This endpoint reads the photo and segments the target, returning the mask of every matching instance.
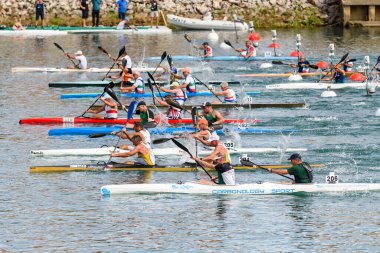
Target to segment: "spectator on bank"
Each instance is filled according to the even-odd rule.
[[[15,30],[25,30],[25,26],[24,28],[21,22],[22,21],[17,21],[13,26],[12,29]]]
[[[41,25],[43,30],[44,26],[44,1],[42,0],[36,0],[35,4],[36,10],[36,29],[38,25],[38,21],[40,17],[41,19]]]
[[[126,14],[128,2],[127,0],[117,0],[116,4],[118,5],[118,14],[119,22],[121,22],[126,19]]]
[[[89,15],[89,7],[87,1],[88,0],[80,0],[80,8],[82,12],[82,25],[83,27],[87,27],[87,19]]]
[[[158,28],[158,20],[159,16],[158,9],[158,4],[157,0],[150,0],[150,11],[151,9],[150,18],[151,18],[150,22],[150,26],[152,29],[153,23],[153,18],[156,18],[156,28]]]
[[[92,4],[92,26],[94,27],[98,27],[99,25],[100,10],[103,4],[102,0],[91,0]]]

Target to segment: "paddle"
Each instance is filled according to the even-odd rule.
[[[373,71],[377,66],[380,62],[380,55],[377,59],[377,60],[376,64],[372,67],[371,71]]]
[[[296,65],[292,63],[290,63],[279,61],[272,61],[272,64],[277,65]],[[309,67],[313,69],[318,69],[318,66],[316,65],[311,65],[310,63]]]
[[[64,50],[58,43],[54,42],[53,44],[65,54],[70,60],[76,69],[77,68],[78,68],[77,64],[70,58]]]
[[[209,90],[211,89],[203,82],[195,76],[193,74],[193,76],[197,81],[203,85]],[[222,104],[224,102],[216,95],[212,92],[211,92]]]
[[[347,53],[341,57],[340,61],[332,68],[330,68],[330,69],[326,74],[322,76],[318,82],[319,82],[331,72],[333,68],[334,68],[340,64],[346,59],[349,54],[349,52]]]
[[[98,101],[100,97],[104,95],[104,93],[106,93],[108,89],[112,89],[113,88],[115,84],[112,82],[109,83],[109,85],[108,83],[104,89],[103,93],[99,96],[97,98],[83,113],[83,114],[78,117],[83,117],[90,108]]]
[[[122,54],[123,55],[125,52],[125,46],[123,46],[119,51],[118,56],[114,62],[111,67],[105,75],[102,80],[103,82],[105,79],[108,75],[114,66],[118,61]]]
[[[94,134],[91,134],[87,137],[92,138],[98,138],[106,136],[112,134],[110,133],[98,133]],[[148,128],[154,128],[156,127],[156,123],[152,121],[153,122],[149,122],[143,125],[143,127],[147,129]],[[118,132],[116,133],[118,133],[122,132],[120,131]]]
[[[153,76],[155,74],[158,68],[162,62],[167,56],[167,52],[165,50],[161,56],[160,62],[159,63],[156,67],[153,73]],[[154,80],[154,78],[150,78],[153,80]],[[149,72],[148,73],[149,75]]]
[[[233,13],[232,18],[233,16],[234,27],[236,39],[236,42],[238,42],[238,36],[237,29],[236,25],[237,17],[235,13]]]
[[[184,34],[184,38],[191,44],[193,45],[192,39],[188,34]]]
[[[150,72],[147,72],[147,73],[149,77],[149,78],[153,80],[154,84],[156,87],[159,93],[161,99],[163,99],[162,95],[158,87],[158,85],[157,85],[153,76]]]
[[[194,127],[194,128],[196,127],[198,122],[197,113],[197,109],[196,107],[192,107],[191,111],[191,115]],[[195,140],[195,146],[196,156],[198,156],[198,143],[196,139]]]
[[[172,138],[171,139],[175,145],[176,145],[181,149],[190,155],[190,157],[194,157],[186,147],[176,140]],[[197,162],[197,163],[204,171],[210,178],[213,182],[214,181],[212,177],[202,165]]]
[[[153,104],[156,105],[155,100],[155,96],[153,96],[154,94],[153,86],[152,85],[150,77],[148,80],[148,86],[151,91],[152,94]]]
[[[232,44],[229,40],[224,40],[224,43],[231,47],[233,49],[238,52],[237,50]],[[240,56],[244,57],[244,55],[240,52],[239,51]],[[245,60],[249,60],[247,59],[249,58],[245,59]]]
[[[170,69],[171,71],[172,69],[172,64],[173,66],[172,58],[170,54],[167,55],[167,59]]]
[[[247,166],[253,167],[255,166],[259,168],[264,170],[269,171],[269,169],[261,166],[250,161],[242,159],[241,162],[242,165]],[[287,176],[279,174],[276,175],[279,175],[286,178],[291,180],[293,181],[295,180]]]

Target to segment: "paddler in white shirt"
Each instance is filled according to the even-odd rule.
[[[249,40],[247,40],[245,44],[246,46],[246,48],[244,49],[236,49],[235,51],[240,53],[244,58],[245,59],[247,59],[251,57],[256,57],[256,50],[252,44],[253,43]]]
[[[162,91],[167,93],[171,93],[172,95],[172,99],[182,106],[184,103],[186,99],[186,95],[184,91],[180,88],[180,84],[176,81],[170,84],[170,89],[167,89],[163,87],[159,87],[159,85],[157,88]]]
[[[137,154],[138,158],[137,162],[129,161],[125,161],[124,163],[132,165],[148,165],[152,166],[155,165],[155,157],[150,147],[146,144],[145,144],[140,136],[136,135],[131,138],[131,140],[134,146],[130,152],[124,153],[113,152],[111,153],[111,157],[129,157]]]
[[[85,56],[83,54],[80,50],[75,53],[75,56],[72,55],[68,53],[65,54],[70,58],[74,60],[78,60],[78,64],[74,65],[76,66],[72,66],[69,68],[86,69],[87,69],[87,60]]]
[[[134,83],[132,86],[128,87],[121,87],[119,91],[125,93],[130,92],[128,93],[133,92],[140,94],[142,94],[144,93],[145,83],[143,79],[140,75],[140,72],[136,70],[135,69],[132,73],[134,81]]]
[[[103,106],[95,110],[90,109],[86,111],[93,114],[92,115],[91,118],[102,119],[117,119],[118,117],[118,106],[116,102],[107,94],[104,94],[103,97],[101,95],[99,98],[104,104]],[[103,116],[98,113],[104,111],[106,112],[106,116]]]
[[[133,126],[133,131],[134,129],[135,133],[131,134],[127,131],[125,127],[121,130],[121,132],[114,131],[111,133],[123,139],[127,139],[131,141],[132,141],[133,137],[136,136],[140,136],[142,140],[142,142],[148,146],[150,149],[151,147],[151,136],[148,130],[145,129],[141,123],[142,122],[135,122]],[[119,148],[127,150],[131,147],[127,145],[123,145]]]
[[[174,74],[172,71],[173,76],[178,79],[184,79],[182,80],[183,84],[179,87],[182,89],[186,88],[187,91],[191,93],[195,93],[196,91],[196,84],[194,79],[190,74],[191,72],[189,68],[183,68],[182,71],[183,77],[177,74]]]
[[[227,82],[222,82],[220,85],[221,90],[222,90],[221,92],[217,92],[212,89],[209,89],[214,95],[219,96],[224,96],[224,102],[225,104],[232,103],[236,103],[236,96],[235,91],[229,88]],[[218,100],[215,100],[211,103],[214,104],[219,104],[222,103]]]

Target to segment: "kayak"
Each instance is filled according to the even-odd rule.
[[[172,57],[173,61],[244,61],[242,62],[251,61],[262,61],[283,60],[298,60],[298,58],[297,57],[277,56],[261,56],[251,57],[247,60],[240,56],[214,56],[206,57],[206,58],[198,56],[180,55],[175,55],[173,56]],[[162,57],[146,57],[148,58],[144,58],[144,61],[160,61]]]
[[[36,156],[41,156],[45,157],[49,156],[109,156],[111,152],[115,152],[124,153],[129,152],[129,150],[125,150],[113,147],[104,147],[100,148],[73,149],[40,150],[30,150],[31,155]],[[260,153],[264,153],[283,152],[281,151],[290,152],[305,152],[308,150],[304,148],[287,148],[285,151],[280,148],[234,148],[232,149],[228,148],[230,154],[237,154]],[[167,155],[176,155],[181,156],[185,153],[182,149],[176,148],[154,148],[152,150],[154,155],[158,156]],[[213,150],[204,148],[198,148],[198,155],[207,155],[211,154]]]
[[[270,182],[235,185],[236,186],[216,185],[206,185],[197,183],[187,182],[185,183],[151,184],[132,184],[110,185],[101,186],[101,194],[105,196],[116,194],[141,193],[171,193],[194,194],[232,195],[272,195],[283,194],[306,193],[340,192],[355,192],[380,191],[380,184],[376,183],[351,183],[321,184],[317,183],[305,184],[286,184]]]
[[[51,30],[17,30],[7,29],[5,30],[0,30],[0,36],[48,36],[67,35],[68,33],[67,31]]]
[[[242,104],[233,103],[229,104],[213,104],[212,107],[215,108],[237,108],[239,107],[251,109],[264,108],[287,108],[304,107],[306,103],[264,103],[260,104],[254,103],[248,103]],[[190,109],[193,107],[201,107],[201,105],[184,105],[183,107],[186,109]],[[156,105],[148,105],[148,107],[162,107],[166,108],[166,106]],[[91,107],[91,109],[95,109],[101,107],[98,105],[96,105]],[[121,109],[120,105],[119,108]]]
[[[111,69],[106,67],[104,68],[98,68],[78,69],[63,68],[45,67],[13,67],[15,68],[11,68],[12,72],[61,72],[86,73],[106,73]],[[151,67],[142,67],[144,68],[136,67],[131,68],[140,72],[152,72],[156,69],[154,67],[150,68]],[[113,68],[110,72],[120,72],[121,70],[117,68]],[[156,72],[164,72],[164,68],[158,68]]]
[[[366,83],[336,83],[322,83],[314,82],[304,83],[294,82],[290,82],[288,83],[284,83],[276,84],[266,85],[266,89],[326,89],[330,86],[330,89],[344,89],[348,88],[365,89],[366,85]]]
[[[119,163],[112,163],[106,166],[104,162],[100,162],[102,163],[90,164],[64,165],[54,166],[31,166],[29,172],[32,173],[42,173],[65,172],[70,172],[77,171],[75,172],[88,171],[146,171],[169,172],[194,172],[202,169],[198,166],[197,168],[194,163],[188,163],[180,165],[166,166],[162,166],[154,165],[156,166],[140,165],[130,165]],[[234,169],[238,171],[250,171],[259,169],[260,168],[249,166],[243,166],[235,165]],[[286,165],[260,165],[267,168],[276,169],[284,169],[292,167],[290,165],[284,164]],[[322,164],[311,164],[312,167],[318,167],[323,166]]]
[[[121,125],[125,125],[127,122],[127,118],[109,119],[96,119],[92,118],[72,117],[56,117],[52,118],[27,118],[19,120],[19,124],[69,124],[67,123],[76,124],[102,124]],[[165,123],[167,120],[168,124],[193,124],[192,118],[182,118],[184,119],[165,119]],[[224,119],[223,122],[227,124],[249,123],[249,122],[253,123],[257,123],[259,121],[256,119],[251,120],[239,119]],[[133,124],[135,122],[139,122],[142,120],[138,118],[137,119],[133,119],[128,122]],[[161,121],[157,118],[156,122],[158,123]]]
[[[67,128],[61,128],[51,129],[47,132],[49,136],[72,135],[79,135],[102,134],[110,134],[114,131],[121,131],[122,126],[114,126],[110,127],[99,127]],[[288,129],[283,130],[279,129],[271,129],[251,128],[247,128],[233,127],[229,128],[225,127],[220,130],[216,130],[216,134],[222,135],[232,133],[248,134],[259,133],[290,133],[297,132],[300,130]],[[150,134],[176,134],[190,132],[194,132],[198,130],[192,127],[178,127],[176,128],[150,128],[149,130]]]
[[[90,98],[95,98],[100,96],[102,94],[96,93],[74,93],[70,94],[61,94],[60,98],[63,99],[71,99]],[[152,93],[145,93],[141,94],[137,93],[124,93],[116,92],[117,95],[122,97],[131,98],[137,98],[152,97]],[[190,97],[201,96],[214,96],[214,94],[209,91],[200,91],[198,92],[187,92],[187,95],[190,99]],[[256,95],[262,93],[260,92],[245,92],[246,95]],[[168,93],[165,92],[160,92],[163,97]],[[157,92],[154,94],[158,97],[161,95]]]
[[[49,87],[54,88],[60,88],[79,87],[85,87],[89,86],[104,87],[109,84],[109,81],[84,81],[68,82],[63,81],[61,82],[52,82],[48,84]],[[222,81],[208,81],[207,83],[210,85],[220,85],[221,82],[224,82]],[[242,84],[238,81],[228,81],[226,82],[230,85],[239,85]],[[163,85],[167,83],[163,82],[156,81],[156,84],[161,85]],[[115,85],[120,86],[120,82],[116,83],[115,84]],[[149,83],[145,83],[146,86]]]
[[[295,72],[292,72],[288,73],[261,73],[243,74],[236,75],[234,76],[243,77],[289,77],[295,74],[293,73]],[[311,72],[309,73],[298,73],[296,74],[304,77],[305,76],[316,76],[325,75],[329,73],[327,72]],[[358,72],[346,72],[345,75],[346,77]]]
[[[248,30],[248,25],[244,22],[236,22],[224,20],[201,19],[189,18],[178,16],[172,14],[168,14],[167,19],[168,23],[180,29],[184,29],[186,30],[190,29],[197,30],[212,30],[210,29],[218,30],[222,30],[233,31],[237,30],[240,31],[244,31]]]

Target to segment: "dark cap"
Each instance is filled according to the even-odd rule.
[[[140,101],[137,106],[138,107],[141,105],[145,105],[146,107],[146,105],[145,101]]]
[[[204,102],[202,105],[203,108],[208,106],[212,106],[213,105],[209,102]]]
[[[287,160],[300,159],[302,159],[300,154],[296,153],[292,154]]]
[[[208,45],[208,42],[205,42],[201,45]]]

